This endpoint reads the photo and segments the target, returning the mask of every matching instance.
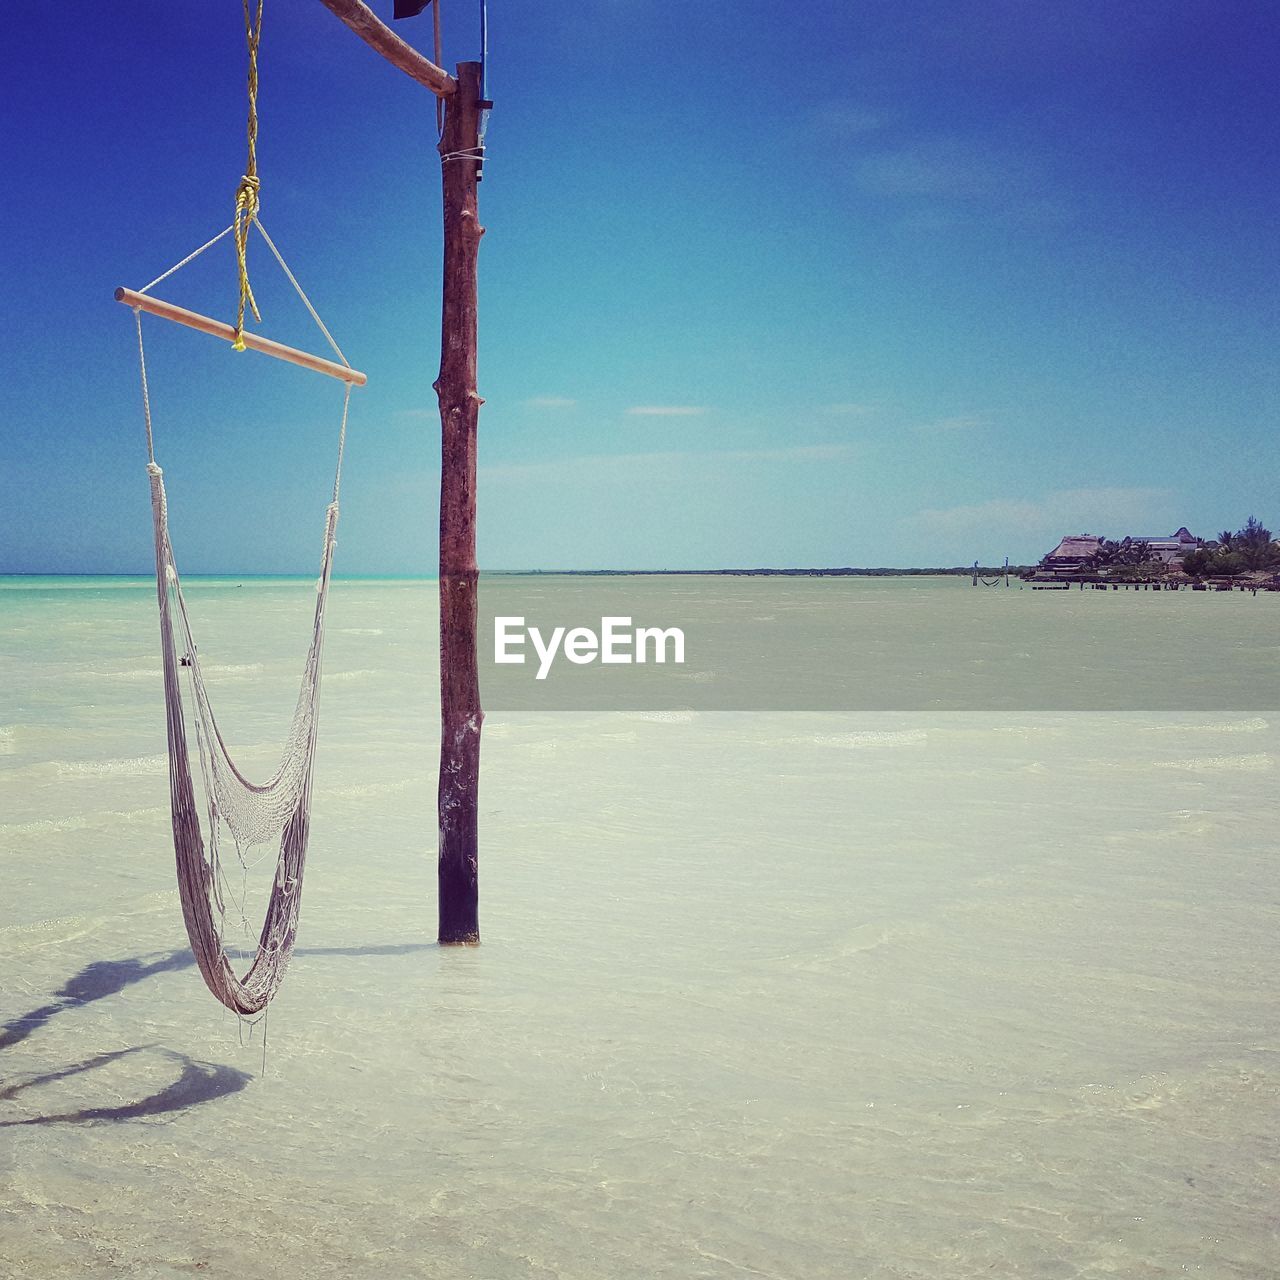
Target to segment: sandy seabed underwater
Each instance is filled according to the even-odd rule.
[[[0,600],[0,1277],[632,1277],[922,1280],[1280,1276],[1280,907],[1276,901],[1280,712],[491,713],[483,734],[481,948],[435,947],[435,589],[428,584],[337,582],[332,595],[310,851],[298,951],[267,1021],[247,1032],[207,994],[190,957],[173,882],[154,589],[145,583],[7,581]],[[265,772],[288,723],[309,626],[308,586],[196,583],[188,591],[222,725],[251,768]],[[245,923],[230,930],[251,947],[273,858],[245,878]],[[968,583],[902,584],[950,600]],[[1045,629],[1062,626],[1053,598],[1038,601]]]

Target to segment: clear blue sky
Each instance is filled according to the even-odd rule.
[[[1037,558],[1065,532],[1211,533],[1251,513],[1280,524],[1277,345],[1280,50],[1273,6],[1236,0],[1009,0],[666,4],[603,0],[548,4],[494,2],[490,15],[492,120],[482,198],[480,559],[483,568],[939,564]],[[126,4],[27,5],[10,16],[3,44],[4,411],[0,455],[0,571],[148,571],[149,512],[131,315],[110,299],[116,284],[141,285],[227,223],[244,158],[244,46],[239,0],[133,0]],[[433,98],[373,55],[314,0],[268,0],[260,66],[262,217],[369,386],[354,398],[338,563],[340,573],[432,572],[435,554],[440,216]],[[178,562],[188,571],[310,571],[316,566],[340,394],[336,384],[155,321],[149,325],[159,460],[167,471]],[[156,292],[226,317],[234,307],[235,273],[227,241]],[[268,335],[317,344],[259,245],[254,266]],[[476,6],[445,0],[447,64],[478,54]],[[398,28],[428,49],[429,17]]]

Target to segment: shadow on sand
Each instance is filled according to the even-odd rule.
[[[26,1079],[16,1084],[0,1087],[0,1101],[11,1100],[28,1089],[98,1069],[138,1052],[156,1053],[181,1066],[179,1078],[153,1094],[132,1103],[35,1116],[20,1120],[0,1121],[0,1128],[46,1125],[128,1121],[181,1111],[241,1091],[254,1077],[228,1065],[200,1062],[176,1051],[152,1044],[100,1054],[75,1064]],[[26,1039],[56,1016],[116,994],[128,987],[154,975],[195,966],[194,955],[187,949],[110,961],[94,961],[78,972],[43,1005],[0,1025],[0,1051]],[[435,944],[415,943],[363,947],[298,949],[296,956],[395,956],[436,949]]]
[[[0,1101],[12,1099],[27,1089],[100,1068],[135,1053],[151,1051],[182,1065],[179,1078],[162,1089],[135,1102],[116,1106],[92,1107],[61,1113],[39,1115],[21,1120],[0,1121],[0,1128],[60,1124],[89,1124],[98,1122],[134,1120],[183,1110],[244,1089],[253,1078],[249,1074],[226,1065],[200,1062],[180,1053],[153,1045],[147,1045],[102,1054],[65,1068],[35,1076],[0,1090]]]
[[[146,956],[116,961],[95,961],[77,973],[54,994],[52,1002],[18,1017],[0,1026],[0,1050],[8,1048],[31,1035],[56,1015],[117,993],[126,987],[158,973],[194,965],[194,956],[188,951],[173,951],[156,959]]]

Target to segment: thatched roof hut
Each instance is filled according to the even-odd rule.
[[[1086,534],[1063,537],[1059,544],[1045,557],[1044,562],[1048,567],[1062,568],[1080,566],[1097,553],[1102,542],[1102,537]]]

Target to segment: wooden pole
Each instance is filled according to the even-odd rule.
[[[483,718],[478,689],[476,522],[476,442],[480,397],[477,391],[477,261],[480,236],[477,200],[482,82],[482,63],[460,63],[454,78],[399,39],[361,0],[320,0],[323,4],[385,59],[436,94],[446,105],[441,143],[444,233],[441,369],[434,386],[439,400],[442,430],[439,578],[440,614],[441,745],[438,796],[439,943],[474,944],[479,943],[477,823],[480,737]]]
[[[466,62],[457,65],[456,91],[445,99],[444,131],[439,145],[443,174],[444,249],[441,366],[434,388],[438,395],[442,432],[439,562],[441,727],[438,815],[439,943],[478,944],[478,790],[480,743],[483,714],[479,699],[477,641],[476,481],[478,411],[483,402],[477,391],[478,248],[483,231],[478,219],[477,183],[482,64]]]
[[[446,72],[419,53],[388,28],[361,0],[320,0],[323,4],[357,35],[391,64],[442,98],[453,95],[457,83]]]
[[[231,325],[136,291],[121,287],[115,290],[115,299],[126,305],[230,342],[235,342],[237,330]],[[367,379],[363,372],[262,337],[246,329],[241,335],[247,348],[359,386],[366,385]]]

